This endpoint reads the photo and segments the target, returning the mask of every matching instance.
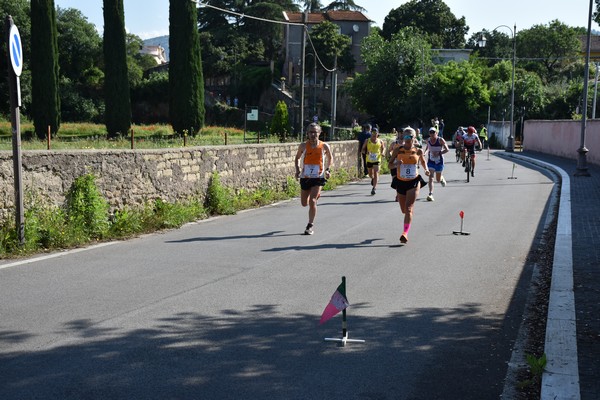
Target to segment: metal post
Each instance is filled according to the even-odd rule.
[[[515,80],[516,58],[516,25],[515,23],[513,33],[513,61],[511,91],[511,104],[510,127],[510,135],[508,139],[507,147],[506,151],[510,152],[514,152],[515,139],[514,132],[514,104]]]
[[[316,56],[317,55],[313,54],[314,64],[314,72],[313,93],[313,116],[318,114],[317,113],[317,104],[316,106],[317,100],[317,95],[316,97],[317,89],[317,61]]]
[[[424,79],[425,75],[424,54],[424,47],[421,47],[422,57],[422,68],[421,83],[421,87],[420,112],[420,119],[423,123],[423,111],[424,91]]]
[[[590,0],[589,7],[588,29],[587,34],[586,55],[586,59],[584,71],[583,103],[581,128],[580,147],[577,151],[578,153],[577,170],[574,176],[590,176],[588,170],[586,157],[588,150],[585,145],[587,110],[588,84],[589,76],[589,65],[591,41],[591,28],[593,4],[593,0]]]
[[[595,119],[596,109],[597,88],[598,83],[598,79],[600,70],[599,65],[600,67],[600,63],[596,62],[595,65],[596,69],[595,73],[594,88],[594,92],[592,110],[592,119]]]
[[[16,235],[20,245],[24,245],[25,240],[24,227],[25,229],[23,196],[22,175],[22,154],[21,143],[20,120],[20,87],[19,78],[11,66],[11,49],[8,48],[7,66],[8,74],[10,103],[12,138],[15,197],[15,210],[16,208],[15,219]],[[10,43],[10,33],[13,26],[13,18],[9,15],[5,19],[6,35],[6,43]]]
[[[304,11],[303,16],[302,35],[301,46],[301,67],[300,92],[300,121],[301,143],[303,138],[302,136],[304,129],[304,86],[305,68],[306,46],[306,35],[308,16],[308,11]]]
[[[333,136],[336,123],[337,93],[337,53],[334,59],[334,70],[332,73],[332,94],[331,117],[331,127],[329,135],[329,141],[333,140]]]

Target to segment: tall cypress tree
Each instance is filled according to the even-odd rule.
[[[127,134],[131,125],[131,110],[130,91],[128,78],[125,29],[123,0],[104,0],[103,4],[104,24],[103,51],[104,49],[105,81],[104,87],[105,95],[105,122],[109,138]]]
[[[169,16],[170,20],[169,37],[170,58],[169,69],[169,110],[171,123],[174,131],[181,134],[186,131],[194,136],[204,124],[205,111],[204,102],[204,84],[197,21],[197,10],[195,4],[189,0],[170,0]]]
[[[41,139],[46,138],[49,125],[52,136],[56,134],[60,126],[59,72],[56,18],[56,12],[53,0],[31,0],[31,51],[32,107],[31,113],[34,125],[36,136]]]

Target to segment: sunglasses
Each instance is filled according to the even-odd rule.
[[[409,140],[407,139],[411,139],[414,137],[411,135],[408,135],[404,136],[404,139]]]

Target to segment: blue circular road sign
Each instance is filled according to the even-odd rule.
[[[10,29],[9,36],[9,46],[8,51],[10,55],[10,58],[13,69],[16,76],[20,76],[22,72],[23,64],[23,56],[22,45],[20,35],[18,29],[16,25],[12,25]]]

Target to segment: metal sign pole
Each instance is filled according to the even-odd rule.
[[[13,67],[8,69],[8,75],[10,99],[12,138],[15,197],[16,219],[16,231],[19,244],[23,245],[25,241],[24,232],[24,216],[22,174],[21,136],[20,129],[20,104],[21,102],[19,77],[22,71],[23,55],[20,36],[17,28],[14,24],[11,15],[6,17],[5,25],[7,33],[8,53],[8,65]]]

